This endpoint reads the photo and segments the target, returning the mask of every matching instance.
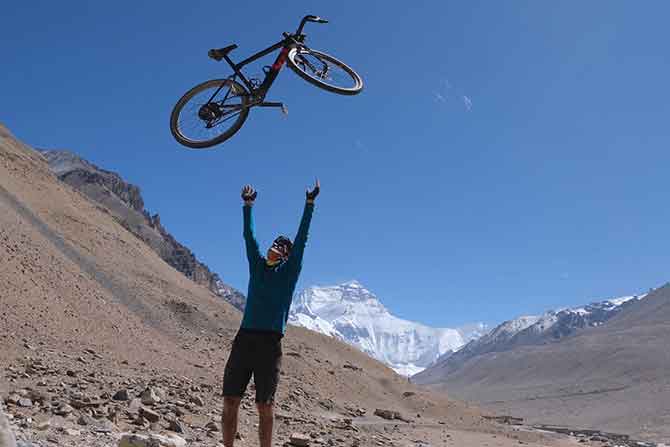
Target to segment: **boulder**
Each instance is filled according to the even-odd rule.
[[[182,438],[176,435],[164,435],[152,434],[148,435],[130,434],[124,434],[119,441],[118,447],[186,447],[186,441]]]
[[[398,413],[394,411],[385,409],[375,409],[375,410],[374,414],[384,419],[390,420],[394,420],[398,417]]]
[[[113,401],[114,400],[119,401],[127,401],[130,399],[129,394],[127,389],[122,389],[118,391],[112,396]]]
[[[155,404],[160,402],[161,400],[159,396],[157,394],[151,387],[145,389],[142,393],[140,397],[142,404],[147,405],[155,405]]]
[[[291,434],[289,440],[289,444],[299,447],[304,447],[309,446],[310,441],[311,439],[310,437],[306,435],[301,433],[296,432]]]

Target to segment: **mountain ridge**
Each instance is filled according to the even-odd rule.
[[[520,346],[541,344],[559,341],[564,338],[575,334],[580,330],[589,327],[596,327],[611,319],[630,306],[634,302],[645,298],[646,294],[639,294],[596,301],[580,306],[554,309],[546,311],[541,315],[526,315],[502,322],[488,333],[477,339],[471,341],[455,352],[447,353],[439,358],[426,370],[419,373],[415,376],[415,380],[419,383],[427,384],[439,382],[439,378],[459,368],[469,359],[483,354],[507,351]]]
[[[61,180],[74,188],[96,203],[109,209],[123,226],[150,247],[171,266],[198,284],[205,286],[213,293],[228,301],[241,311],[244,309],[245,297],[241,292],[224,283],[218,274],[211,271],[207,265],[200,261],[190,249],[176,240],[163,225],[159,213],[151,214],[146,210],[140,187],[125,181],[118,173],[100,167],[70,151],[64,150],[39,150],[46,159],[52,172]]]

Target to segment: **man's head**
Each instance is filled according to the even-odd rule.
[[[283,260],[286,260],[290,254],[292,248],[292,244],[291,240],[284,236],[278,236],[274,241],[271,246],[268,250],[267,255],[267,260],[269,264],[275,264]]]

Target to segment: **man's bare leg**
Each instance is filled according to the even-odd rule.
[[[259,439],[260,447],[272,447],[273,425],[274,416],[273,413],[273,403],[257,403],[257,406],[259,414]]]
[[[222,417],[223,441],[225,447],[233,447],[238,425],[238,414],[241,401],[240,397],[226,397],[224,399],[224,405]]]

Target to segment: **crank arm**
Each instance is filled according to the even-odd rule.
[[[257,105],[260,107],[276,107],[281,108],[282,112],[284,115],[288,115],[288,109],[283,103],[279,102],[263,102]]]

